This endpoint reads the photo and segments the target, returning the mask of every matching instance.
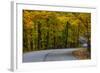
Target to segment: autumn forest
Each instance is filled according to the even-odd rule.
[[[41,10],[43,11],[35,10],[23,10],[23,50],[24,54],[26,52],[34,51],[45,50],[52,49],[73,48],[85,48],[89,51],[87,52],[91,52],[90,41],[91,43],[91,13],[79,12],[63,12],[59,11],[61,12],[55,11],[45,11]]]

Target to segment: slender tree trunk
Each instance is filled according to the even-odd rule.
[[[47,31],[47,35],[46,39],[47,37],[46,44],[46,48],[48,49],[49,48],[48,44],[49,46],[49,31]]]
[[[28,51],[27,42],[27,38],[26,31],[24,29],[23,32],[24,30],[23,35],[23,51]]]
[[[80,24],[78,24],[77,33],[77,47],[79,47],[79,36],[80,28]]]
[[[53,31],[54,33],[54,38],[53,36],[54,42],[54,50],[56,47],[56,41],[55,34],[55,30]]]
[[[41,25],[38,21],[38,50],[42,49],[41,48],[41,33],[40,28],[41,30]]]
[[[28,51],[31,51],[31,46],[30,41],[30,37],[28,36],[27,38],[28,42],[27,46],[28,44]]]
[[[32,29],[31,27],[30,34],[31,35],[30,38],[31,40],[30,41],[31,47],[31,51],[33,51],[34,43],[33,42],[33,38]]]
[[[50,28],[48,23],[49,19],[47,19],[47,26],[48,30],[47,31],[46,42],[46,49],[49,49],[49,28]]]
[[[35,37],[35,39],[34,39],[34,50],[37,50],[37,40],[38,38],[36,38],[36,36],[34,36]],[[35,28],[34,28],[36,33],[38,32],[38,28],[37,28],[37,25],[35,25]],[[38,37],[38,34],[37,34]],[[35,23],[36,24],[36,23]]]
[[[65,29],[65,36],[66,34],[65,41],[65,48],[68,48],[68,32],[69,26],[69,22],[67,22]]]

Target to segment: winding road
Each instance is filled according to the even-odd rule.
[[[72,55],[72,51],[79,50],[75,48],[68,48],[70,49],[66,48],[68,49],[64,48],[66,49],[59,49],[45,50],[39,51],[24,53],[23,56],[23,62],[37,62],[50,61],[58,61],[71,60],[79,60]]]

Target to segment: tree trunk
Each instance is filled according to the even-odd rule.
[[[40,28],[41,30],[41,25],[39,21],[38,24],[38,50],[42,49],[41,48],[41,33]]]
[[[30,41],[30,37],[29,36],[27,37],[28,45],[27,43],[28,47],[28,51],[31,51],[31,46]]]
[[[69,26],[69,22],[67,22],[65,29],[65,36],[66,34],[65,41],[65,48],[68,48],[68,32]]]
[[[47,37],[46,44],[46,48],[48,49],[49,48],[48,44],[49,46],[49,31],[47,31],[47,35],[46,39]]]
[[[80,29],[79,31],[80,27],[80,24],[78,24],[77,33],[77,47],[79,47],[79,35]]]
[[[55,34],[55,30],[54,33],[54,38],[53,36],[54,42],[54,50],[56,47],[56,41]]]

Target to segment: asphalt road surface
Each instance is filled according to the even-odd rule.
[[[66,49],[57,49],[47,50],[37,51],[25,53],[23,55],[23,62],[37,62],[50,61],[61,61],[74,60],[79,60],[72,55],[72,51],[78,50],[75,48],[68,48],[70,49],[66,48],[68,49],[64,48]]]

